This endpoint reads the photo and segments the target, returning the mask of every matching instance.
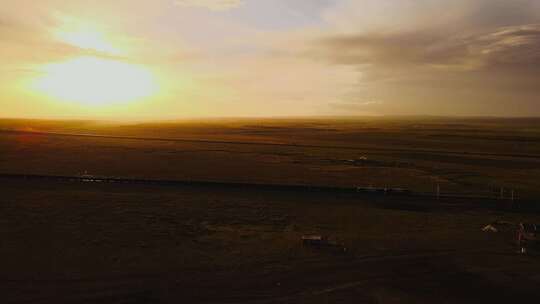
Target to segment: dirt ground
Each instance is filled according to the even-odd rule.
[[[540,124],[535,120],[512,120],[490,119],[462,120],[422,119],[308,120],[248,120],[119,125],[90,122],[73,122],[0,120],[0,173],[59,175],[91,175],[132,178],[231,181],[284,184],[399,187],[421,192],[433,192],[438,183],[444,192],[473,193],[496,197],[504,186],[504,200],[437,199],[346,193],[262,190],[257,188],[229,188],[222,186],[185,186],[0,179],[0,303],[510,303],[540,299],[540,254],[533,249],[526,255],[519,254],[515,238],[515,224],[522,222],[540,223],[540,214],[508,208],[510,189],[514,189],[518,201],[522,196],[534,203],[540,188]],[[339,250],[302,247],[302,235],[321,234],[342,245]],[[482,232],[484,225],[500,221],[497,233]]]
[[[497,220],[516,223],[521,221],[540,222],[540,216],[502,211],[490,207],[468,208],[455,201],[421,201],[417,199],[384,198],[317,193],[235,190],[213,187],[179,187],[83,183],[15,181],[2,180],[3,190],[0,208],[0,275],[3,303],[340,303],[505,303],[534,298],[539,299],[540,261],[534,252],[526,256],[517,253],[513,226],[505,226],[497,233],[481,232],[482,227]],[[346,252],[302,247],[300,239],[303,234],[322,234],[337,240],[347,248]],[[427,205],[431,208],[409,208],[414,205]]]

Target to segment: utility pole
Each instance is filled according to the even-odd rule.
[[[514,193],[514,189],[512,189],[511,192],[511,206],[513,210],[515,208],[515,204],[514,197],[515,199]]]
[[[440,185],[441,184],[437,183],[437,200],[439,200],[440,196]]]

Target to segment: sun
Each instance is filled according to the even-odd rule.
[[[62,101],[75,102],[90,106],[100,106],[131,102],[143,99],[156,94],[157,86],[153,73],[143,66],[124,62],[123,61],[90,56],[84,56],[62,62],[47,64],[40,69],[42,76],[38,77],[33,84],[35,90],[51,98]]]
[[[51,30],[52,36],[60,43],[69,45],[80,51],[80,56],[70,58],[64,61],[47,63],[37,67],[38,76],[31,83],[33,91],[54,101],[71,102],[87,106],[107,106],[137,101],[155,95],[158,89],[155,75],[151,70],[142,65],[129,63],[126,48],[122,46],[121,39],[108,31],[106,27],[97,23],[72,17],[57,15],[59,25]]]

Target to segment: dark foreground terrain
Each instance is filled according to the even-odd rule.
[[[520,222],[540,222],[540,213],[533,207],[540,193],[540,122],[534,119],[473,119],[411,119],[222,121],[116,125],[91,122],[0,120],[0,255],[0,303],[516,303],[540,300],[540,255],[532,249],[527,255],[519,254],[515,238],[515,225]],[[403,188],[415,195],[391,195],[258,187],[254,184]],[[149,184],[92,182],[92,176],[126,179],[218,181],[214,184]],[[335,248],[303,248],[301,236],[319,233],[342,245]],[[77,180],[7,178],[29,174],[83,177]],[[434,194],[438,183],[443,194],[441,199],[415,194]],[[482,232],[482,228],[493,222],[499,232]],[[246,183],[245,187],[228,187],[227,182]],[[459,194],[451,199],[444,194]]]
[[[487,224],[497,220],[512,222],[527,221],[540,222],[540,216],[506,211],[486,205],[467,206],[457,200],[427,201],[411,198],[386,198],[349,194],[237,190],[215,187],[178,187],[87,183],[15,181],[1,180],[3,186],[0,210],[0,286],[3,303],[337,303],[510,303],[540,298],[540,260],[535,254],[519,255],[514,240],[514,228],[510,225],[500,227],[498,234],[480,231]],[[299,240],[303,234],[325,234],[347,247],[347,251],[304,248]]]

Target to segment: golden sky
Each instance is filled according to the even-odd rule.
[[[131,119],[172,119],[190,117],[300,116],[339,115],[460,115],[540,116],[540,0],[384,0],[117,0],[113,1],[45,0],[17,0],[0,5],[0,117]]]

